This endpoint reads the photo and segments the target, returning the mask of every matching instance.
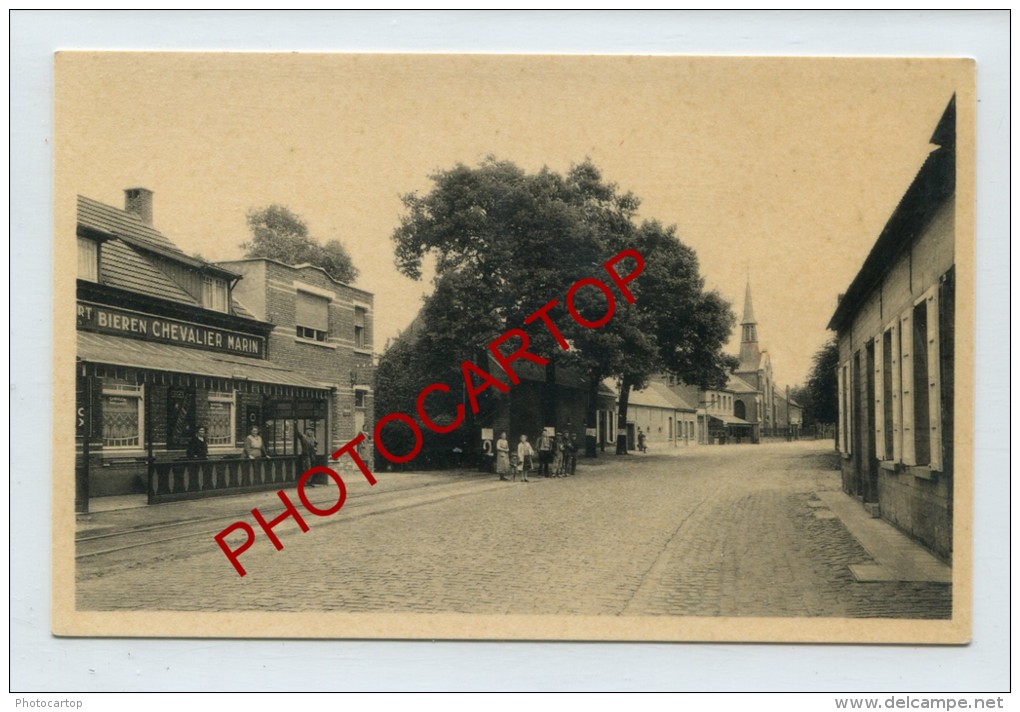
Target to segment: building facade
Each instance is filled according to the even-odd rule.
[[[630,391],[627,414],[627,436],[629,449],[634,449],[637,444],[637,432],[643,432],[646,436],[646,444],[650,447],[660,446],[671,447],[686,447],[698,444],[697,427],[697,409],[685,401],[665,384],[658,381],[652,381],[643,389]]]
[[[373,295],[333,279],[321,268],[307,264],[294,266],[264,258],[250,258],[218,263],[242,277],[232,291],[258,320],[274,325],[268,343],[271,362],[327,387],[331,394],[327,413],[297,409],[286,413],[278,411],[266,423],[269,438],[280,452],[293,452],[295,433],[310,427],[315,429],[318,441],[332,453],[361,433],[367,438],[361,447],[364,460],[369,463],[374,416]],[[344,468],[356,467],[351,459],[345,457],[336,462]]]
[[[839,348],[838,385],[839,404],[838,445],[842,460],[843,490],[865,501],[869,508],[949,561],[952,555],[955,274],[955,97],[949,103],[930,140],[935,146],[889,219],[860,270],[841,299],[828,327],[837,332]]]
[[[152,225],[153,194],[144,188],[127,189],[124,210],[79,195],[77,208],[76,469],[76,507],[87,512],[89,497],[143,493],[152,488],[154,468],[185,458],[190,441],[200,426],[207,428],[208,458],[238,458],[250,426],[260,426],[295,409],[325,418],[330,396],[329,386],[272,361],[271,324],[257,318],[236,299],[239,272],[185,254]],[[293,476],[294,458],[275,461],[269,474]]]

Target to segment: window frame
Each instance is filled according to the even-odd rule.
[[[99,241],[77,235],[78,265],[77,279],[98,283],[100,274],[100,245]],[[91,260],[90,265],[94,273],[90,275],[82,275],[81,270],[83,263],[82,257],[83,253],[83,245],[89,245],[88,250],[92,250],[94,259]]]
[[[119,454],[130,452],[144,452],[146,445],[145,440],[146,428],[145,388],[143,384],[116,383],[103,383],[101,390],[101,397],[103,421],[102,426],[104,431],[106,426],[105,420],[106,416],[106,399],[110,397],[127,398],[132,398],[137,401],[138,419],[138,444],[125,444],[119,445],[107,444],[106,432],[101,432],[100,438],[103,446],[104,453]]]
[[[237,414],[236,391],[231,391],[228,393],[220,391],[208,391],[206,398],[207,404],[218,403],[229,403],[230,411],[228,434],[228,440],[225,442],[213,442],[213,438],[207,416],[205,425],[207,433],[207,439],[209,450],[216,450],[235,449],[237,441],[236,435],[237,431]]]
[[[320,291],[300,285],[295,285],[295,314],[294,319],[296,339],[303,342],[320,345],[329,344],[330,326],[330,319],[329,308],[332,301],[332,297]],[[311,298],[323,303],[316,308],[324,306],[325,312],[325,330],[306,324],[301,324],[298,315],[301,298]]]
[[[229,313],[230,297],[229,285],[225,279],[211,275],[203,274],[202,299],[203,308],[221,313]],[[217,308],[217,295],[222,296],[222,308]],[[222,286],[222,290],[218,289]]]

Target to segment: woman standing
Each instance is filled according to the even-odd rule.
[[[260,434],[260,429],[256,426],[252,426],[250,433],[245,439],[243,448],[244,456],[248,459],[255,459],[261,457],[269,457],[265,447],[263,439]]]
[[[506,432],[501,432],[500,436],[496,444],[496,471],[499,476],[500,480],[506,480],[510,470],[509,451],[509,445]]]
[[[527,436],[522,434],[517,449],[517,453],[523,475],[522,482],[528,482],[528,472],[532,469],[533,461],[534,451],[528,441]]]

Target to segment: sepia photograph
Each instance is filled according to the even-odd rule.
[[[214,53],[60,51],[54,56],[53,633],[62,636],[793,642],[967,643],[971,638],[974,402],[975,63],[963,58],[738,57],[609,55]]]

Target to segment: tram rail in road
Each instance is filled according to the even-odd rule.
[[[93,533],[80,531],[76,537],[76,560],[93,562],[103,556],[152,545],[195,538],[207,538],[210,543],[209,551],[217,550],[213,537],[227,525],[250,512],[232,510],[229,514],[180,520]],[[453,497],[465,496],[496,489],[505,484],[493,479],[491,475],[452,478],[448,481],[415,483],[402,483],[389,489],[349,493],[343,515],[334,520],[340,522],[427,504]],[[320,488],[310,490],[313,502],[328,504],[335,495],[335,488],[327,485],[321,488],[321,498],[314,496]],[[178,506],[174,504],[150,505],[154,507]],[[203,552],[195,549],[194,554]]]

